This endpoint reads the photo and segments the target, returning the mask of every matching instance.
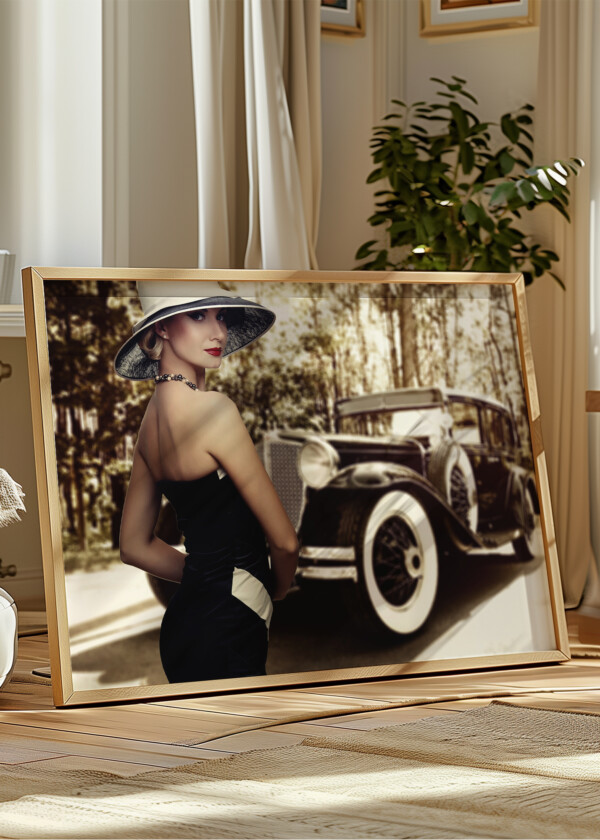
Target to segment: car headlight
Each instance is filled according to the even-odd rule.
[[[301,478],[308,486],[318,489],[326,485],[336,474],[339,464],[339,456],[335,449],[329,444],[318,438],[307,440],[300,452],[298,458],[298,470]]]

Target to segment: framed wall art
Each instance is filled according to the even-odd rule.
[[[569,656],[522,276],[500,274],[32,268],[24,270],[24,296],[53,685],[56,705],[89,703],[558,661]],[[257,633],[265,642],[266,668],[223,677],[199,660],[193,671],[171,669],[171,652],[183,637],[178,623],[185,615],[189,633],[211,638],[215,573],[221,575],[234,549],[255,557],[236,529],[247,513],[229,514],[230,501],[250,492],[226,443],[233,420],[219,421],[219,445],[210,443],[211,411],[228,397],[261,473],[265,469],[301,545],[297,572],[288,596],[271,604],[267,579],[236,560],[219,585],[229,610],[256,621]],[[190,457],[166,456],[166,449],[145,448],[160,414],[167,392],[185,411],[207,411],[189,433]],[[137,564],[121,562],[134,554],[123,542],[137,539],[138,532],[184,573],[181,584],[152,575],[152,546]],[[205,389],[188,388],[181,370],[162,370],[172,350],[181,363],[203,372]],[[188,338],[199,323],[210,334],[208,347]],[[250,495],[245,510],[264,518],[260,503]]]
[[[361,37],[365,35],[363,0],[321,0],[321,30],[329,34],[334,34]]]
[[[539,0],[420,0],[420,36],[432,37],[496,31],[501,30],[539,26]]]

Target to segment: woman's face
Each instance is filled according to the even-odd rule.
[[[225,322],[225,310],[218,308],[209,308],[186,313],[180,313],[156,324],[155,330],[165,341],[162,357],[173,355],[176,358],[168,361],[177,361],[191,365],[195,368],[219,368],[227,340],[227,326]]]

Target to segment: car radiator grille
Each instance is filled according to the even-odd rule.
[[[275,441],[266,439],[260,442],[257,449],[289,518],[297,531],[299,529],[304,503],[304,490],[303,483],[298,474],[297,465],[297,456],[302,444],[294,441]]]

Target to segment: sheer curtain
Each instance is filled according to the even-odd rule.
[[[199,221],[199,243],[198,264],[202,267],[223,268],[227,267],[299,269],[317,268],[315,249],[318,230],[321,177],[320,16],[320,0],[241,0],[232,3],[219,0],[189,0],[197,142]]]
[[[585,410],[585,392],[588,385],[590,242],[590,192],[588,167],[571,184],[571,225],[553,211],[537,210],[543,224],[538,231],[547,245],[557,251],[561,258],[557,271],[567,287],[564,291],[550,278],[537,279],[528,293],[528,306],[540,400],[545,449],[547,455],[564,595],[567,607],[580,603],[588,574],[595,568],[590,536],[588,422]],[[535,136],[535,158],[540,163],[550,163],[558,158],[578,156],[591,163],[592,59],[594,3],[583,0],[549,0],[541,4],[542,10]]]

